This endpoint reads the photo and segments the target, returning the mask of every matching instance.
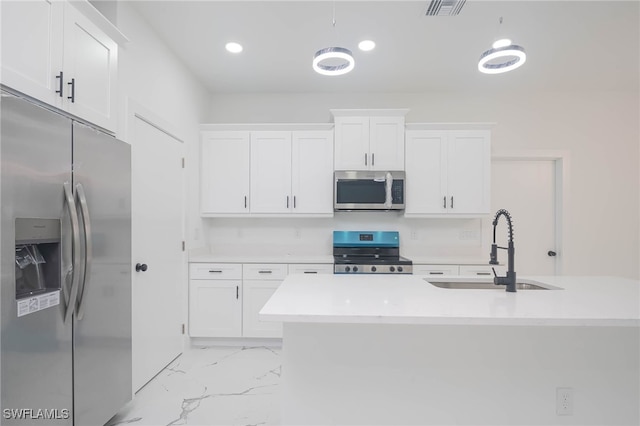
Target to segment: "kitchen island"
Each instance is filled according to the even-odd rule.
[[[530,277],[551,290],[523,290],[510,294],[501,289],[479,290],[440,288],[417,276],[371,275],[330,275],[320,276],[290,275],[261,310],[262,320],[284,322],[282,388],[282,424],[426,424],[512,425],[523,424],[623,425],[640,423],[640,286],[638,281],[609,277]],[[556,397],[569,389],[569,406]]]

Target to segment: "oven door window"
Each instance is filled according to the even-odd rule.
[[[338,180],[337,185],[336,202],[339,204],[384,204],[386,200],[386,190],[384,181],[380,181],[368,180]]]

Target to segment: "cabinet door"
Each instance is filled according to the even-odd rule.
[[[193,337],[240,337],[242,330],[242,282],[238,280],[190,280],[189,299],[189,334]]]
[[[66,108],[69,112],[108,130],[115,130],[117,125],[116,109],[117,105],[117,44],[86,17],[71,5],[66,2],[64,14],[64,68]]]
[[[63,22],[63,14],[64,4],[58,1],[50,0],[41,0],[37,1],[4,1],[0,4],[2,9],[1,28],[2,49],[1,76],[2,84],[49,104],[60,107],[62,100],[61,94],[55,93],[60,87],[60,79],[56,78],[62,70]]]
[[[203,132],[201,146],[201,193],[200,197],[202,214],[243,214],[249,212],[250,169],[249,164],[250,141],[249,132]]]
[[[333,214],[333,131],[297,131],[292,133],[292,213],[318,214]]]
[[[251,132],[251,213],[287,213],[292,209],[293,201],[291,195],[291,132],[275,131]]]
[[[447,131],[416,130],[406,132],[406,190],[406,214],[443,214],[447,212],[448,200],[445,205],[447,193],[446,171],[448,151],[447,146]]]
[[[405,144],[404,117],[370,117],[370,141],[369,145],[370,161],[370,169],[387,171],[394,170],[405,170]]]
[[[449,136],[448,189],[447,200],[449,212],[456,214],[488,214],[490,206],[490,144],[489,131],[450,131]]]
[[[369,117],[335,117],[335,170],[369,170],[371,161],[369,154],[369,140],[370,136]]]
[[[243,337],[282,337],[282,323],[278,322],[260,320],[259,313],[262,308],[281,284],[280,280],[244,280],[243,284],[244,288],[243,295]]]

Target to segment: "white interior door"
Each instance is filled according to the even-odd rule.
[[[133,271],[133,316],[132,320],[133,382],[134,390],[138,390],[182,351],[182,306],[184,282],[186,275],[182,246],[184,193],[182,160],[183,156],[183,143],[140,118],[135,116],[132,144],[132,186],[133,264],[147,264],[147,271]]]
[[[556,237],[555,160],[494,160],[492,162],[492,215],[483,226],[491,234],[493,215],[500,208],[508,210],[513,218],[515,255],[515,270],[518,276],[529,275],[555,275],[557,257],[548,255],[549,251],[556,252]],[[496,235],[498,246],[506,246],[507,238],[507,228],[505,218],[500,218]],[[501,263],[506,262],[507,254],[505,250],[499,250],[498,259]],[[490,244],[492,235],[488,235]]]

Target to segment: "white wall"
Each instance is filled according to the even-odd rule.
[[[638,93],[607,92],[585,93],[546,93],[472,94],[435,92],[420,94],[217,94],[213,97],[207,123],[248,123],[331,122],[330,108],[411,108],[406,122],[493,122],[492,151],[562,150],[568,154],[570,164],[568,206],[564,247],[564,275],[615,275],[638,278],[640,274],[638,267],[640,232],[639,119],[640,113]],[[222,250],[238,236],[239,229],[247,229],[241,236],[248,243],[258,243],[266,237],[280,236],[279,240],[285,250],[294,245],[303,251],[325,249],[330,250],[330,230],[365,226],[395,230],[417,229],[426,240],[434,242],[434,246],[410,245],[402,252],[408,256],[429,255],[440,250],[435,246],[445,240],[450,244],[440,245],[446,256],[475,255],[484,258],[489,249],[487,241],[472,241],[450,240],[466,229],[481,229],[482,222],[456,220],[452,223],[430,220],[407,221],[401,218],[381,216],[363,221],[352,220],[342,214],[331,219],[312,221],[286,221],[206,219],[207,240],[213,251]],[[297,238],[297,234],[315,236],[315,239]]]
[[[209,108],[210,96],[208,91],[161,41],[158,36],[139,15],[129,2],[118,2],[118,27],[131,41],[119,49],[119,94],[120,108],[119,137],[127,140],[130,100],[139,104],[168,126],[171,133],[185,143],[186,164],[197,164],[199,148],[199,125],[205,121],[206,112]],[[187,228],[201,230],[198,199],[198,183],[197,168],[192,174],[187,166],[186,188],[187,204],[186,210]],[[203,244],[190,237],[187,242],[190,248]]]

